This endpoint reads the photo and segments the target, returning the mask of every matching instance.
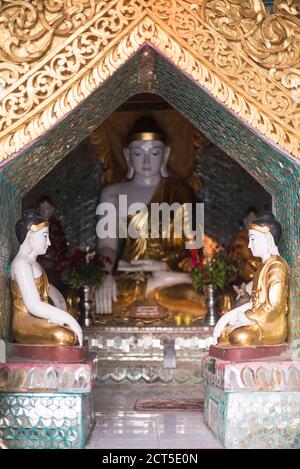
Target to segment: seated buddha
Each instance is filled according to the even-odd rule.
[[[179,178],[170,177],[167,169],[167,165],[170,149],[165,136],[154,120],[141,118],[136,124],[133,131],[129,135],[124,153],[128,168],[127,181],[108,185],[102,189],[99,206],[109,203],[114,206],[119,217],[119,225],[125,226],[127,237],[121,238],[110,236],[104,238],[99,223],[97,227],[97,249],[100,254],[110,258],[111,262],[107,264],[108,274],[103,284],[96,292],[96,309],[98,314],[114,314],[133,304],[156,304],[173,311],[189,314],[199,319],[205,315],[205,306],[203,297],[194,291],[190,274],[181,270],[179,265],[186,252],[186,243],[189,239],[192,247],[193,241],[192,237],[195,232],[190,224],[189,229],[179,236],[174,229],[174,221],[181,208],[188,204],[195,208],[195,194],[189,185]],[[160,204],[164,202],[177,207],[172,214],[169,234],[163,232],[164,228],[160,222],[159,228],[151,224],[148,215],[154,204]],[[126,197],[127,207],[135,206],[133,213],[123,213],[119,195]],[[149,211],[138,210],[138,204],[143,204]],[[130,231],[138,232],[136,236],[131,236]],[[153,236],[153,229],[158,232]]]
[[[37,257],[45,255],[47,249],[51,244],[49,238],[49,225],[48,221],[31,210],[24,213],[22,217],[17,221],[15,229],[17,238],[20,244],[19,250],[12,263],[11,270],[11,280],[13,311],[12,329],[15,340],[20,344],[62,345],[73,346],[78,342],[81,347],[83,340],[81,327],[71,314],[66,311],[66,303],[62,295],[54,286],[49,283],[45,270],[37,261]]]
[[[220,318],[214,329],[214,343],[227,346],[249,346],[274,345],[283,343],[287,336],[287,325],[289,282],[289,271],[287,263],[279,254],[277,246],[281,237],[282,230],[280,224],[275,219],[272,213],[263,212],[249,223],[249,246],[254,256],[261,258],[261,263],[253,278],[251,300],[245,304],[229,311]]]

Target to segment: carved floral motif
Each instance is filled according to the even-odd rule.
[[[299,1],[275,1],[274,13],[267,12],[261,0],[117,0],[105,1],[93,0],[0,0],[0,161],[11,156],[40,135],[76,106],[124,63],[145,43],[152,44],[182,70],[207,89],[223,103],[267,137],[294,155],[300,157],[300,19]]]

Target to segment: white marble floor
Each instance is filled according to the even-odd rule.
[[[142,398],[162,398],[198,399],[203,396],[203,389],[201,385],[147,384],[130,384],[122,383],[110,384],[96,384],[94,391],[95,425],[86,445],[86,449],[114,449],[118,448],[127,449],[137,448],[150,449],[192,449],[213,448],[218,449],[222,447],[210,430],[206,426],[203,420],[203,414],[198,411],[170,411],[138,412],[133,410],[136,400]]]

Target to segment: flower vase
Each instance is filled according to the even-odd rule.
[[[92,313],[95,306],[95,286],[85,285],[82,288],[82,293],[81,308],[83,316],[83,324],[86,328],[92,324]]]
[[[204,288],[205,302],[207,309],[207,313],[205,317],[205,325],[210,326],[215,326],[219,318],[218,309],[218,299],[217,292],[213,285],[211,284],[210,284],[203,287]]]

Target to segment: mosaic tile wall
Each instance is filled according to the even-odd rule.
[[[230,245],[239,229],[243,226],[243,218],[248,207],[253,206],[259,211],[272,208],[272,199],[269,193],[235,161],[224,152],[212,144],[208,144],[198,152],[197,172],[201,177],[203,185],[203,189],[200,194],[200,200],[205,203],[205,230],[206,234],[212,237],[221,244]]]
[[[40,393],[15,393],[0,393],[0,435],[6,443],[10,449],[78,449],[83,448],[92,424],[92,413],[91,394],[61,393],[56,392]]]
[[[0,338],[8,336],[10,331],[10,318],[7,313],[10,309],[11,305],[11,301],[9,283],[9,265],[12,258],[17,249],[18,244],[13,229],[15,223],[15,219],[18,215],[19,197],[18,193],[14,187],[8,182],[6,180],[2,173],[0,173]]]
[[[226,393],[220,388],[208,383],[205,393],[205,401],[204,420],[226,449],[299,449],[300,443],[299,410],[300,400],[300,392],[236,392]]]
[[[105,82],[102,86],[83,101],[76,111],[67,115],[61,122],[26,149],[24,153],[5,165],[2,171],[8,183],[15,187],[16,192],[23,196],[41,180],[59,161],[82,141],[112,112],[131,96],[143,91],[152,91],[164,97],[175,109],[179,110],[197,126],[207,137],[228,154],[254,177],[269,193],[273,194],[276,213],[285,228],[281,249],[283,254],[288,261],[293,270],[291,300],[291,339],[300,338],[300,309],[299,305],[300,293],[299,284],[300,268],[298,259],[300,242],[298,217],[299,207],[299,179],[300,171],[298,163],[269,144],[259,135],[244,125],[200,87],[191,81],[164,58],[153,52],[156,62],[153,84],[149,84],[142,75],[143,69],[140,64],[142,56],[139,52],[115,73],[111,79]],[[13,249],[12,239],[1,261],[3,267],[7,264],[9,255]],[[3,277],[0,286],[1,295],[6,295],[6,281]],[[17,204],[9,209],[10,218],[15,218]],[[5,227],[0,228],[1,233],[9,228]],[[8,317],[9,311],[5,309],[4,314]],[[2,183],[1,192],[5,190]]]
[[[84,250],[85,246],[94,247],[96,238],[96,207],[98,202],[100,186],[100,180],[102,171],[101,164],[94,153],[93,149],[88,140],[85,140],[75,149],[68,155],[29,192],[23,199],[23,208],[28,208],[36,205],[37,200],[44,195],[48,195],[56,206],[55,217],[60,220],[66,236],[70,249],[75,246],[81,246]]]

